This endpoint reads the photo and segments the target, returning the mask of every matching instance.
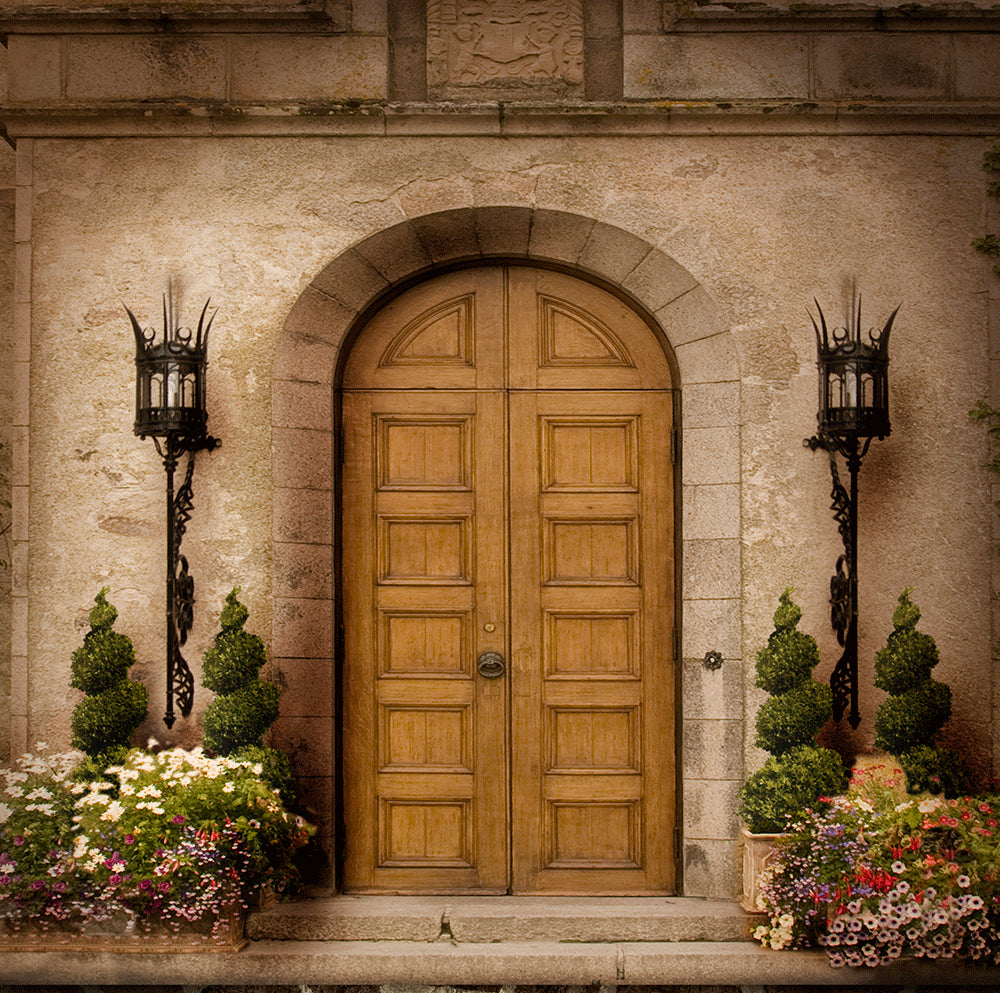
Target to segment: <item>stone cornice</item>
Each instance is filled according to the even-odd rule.
[[[95,138],[104,137],[227,136],[363,136],[646,137],[681,135],[938,135],[991,136],[1000,132],[1000,102],[881,102],[821,103],[797,101],[688,102],[647,104],[583,104],[574,106],[530,104],[306,104],[260,105],[161,103],[124,103],[69,107],[8,107],[0,109],[0,120],[9,139],[24,137]]]

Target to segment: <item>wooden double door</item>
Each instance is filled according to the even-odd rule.
[[[672,394],[665,354],[644,322],[616,297],[568,275],[523,266],[456,271],[419,285],[391,302],[367,325],[348,359],[343,390],[342,574],[344,630],[343,777],[346,847],[343,877],[347,892],[652,894],[673,892],[675,811]]]

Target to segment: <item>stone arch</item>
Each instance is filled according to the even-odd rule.
[[[331,843],[335,799],[334,612],[335,578],[334,475],[336,450],[334,392],[339,364],[353,333],[391,294],[442,269],[492,260],[523,261],[555,266],[598,282],[628,300],[662,337],[682,394],[681,531],[682,673],[680,770],[684,840],[683,889],[689,895],[730,896],[733,891],[732,844],[736,832],[735,797],[743,772],[742,682],[738,663],[711,671],[700,663],[706,651],[716,650],[734,664],[741,658],[739,498],[739,373],[733,340],[713,300],[686,269],[655,247],[623,229],[571,213],[522,207],[471,207],[415,217],[367,237],[336,257],[307,285],[290,312],[276,350],[273,379],[274,583],[273,661],[301,692],[290,694],[293,713],[284,705],[276,730],[277,743],[294,753],[305,796],[323,822],[321,835]]]

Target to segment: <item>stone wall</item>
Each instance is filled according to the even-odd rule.
[[[646,3],[549,3],[552,24],[522,25],[529,53],[517,64],[469,6],[366,2],[327,6],[263,3],[245,10],[178,1],[107,18],[102,8],[6,9],[11,88],[2,119],[17,148],[11,291],[0,341],[14,375],[0,392],[0,424],[11,440],[15,572],[10,611],[10,735],[15,751],[39,739],[65,745],[76,694],[69,689],[69,657],[84,635],[89,602],[107,584],[153,702],[141,735],[193,745],[208,694],[198,687],[193,718],[163,729],[163,470],[151,444],[132,437],[134,349],[122,302],[154,324],[168,280],[189,323],[209,296],[219,308],[210,343],[209,428],[223,447],[197,456],[193,517],[184,540],[199,601],[186,655],[197,677],[227,591],[238,584],[285,691],[275,742],[291,751],[329,843],[332,837],[334,738],[332,466],[335,363],[370,306],[440,265],[500,258],[557,265],[610,286],[661,328],[682,373],[681,769],[687,893],[731,895],[737,787],[763,757],[753,746],[753,656],[768,635],[778,594],[792,584],[829,673],[839,652],[828,623],[828,581],[841,548],[829,507],[829,464],[801,444],[816,428],[815,344],[807,310],[814,296],[835,319],[856,276],[868,326],[903,304],[890,344],[893,436],[872,446],[861,474],[861,729],[830,734],[849,753],[869,747],[875,707],[871,659],[886,637],[896,596],[911,584],[956,700],[947,738],[986,774],[998,763],[991,596],[996,585],[984,435],[966,416],[974,401],[1000,391],[1000,284],[970,242],[1000,224],[987,197],[981,156],[1000,125],[1000,80],[994,78],[1000,23],[986,7],[873,12],[829,4],[796,10]],[[726,659],[717,672],[701,664],[710,649]]]

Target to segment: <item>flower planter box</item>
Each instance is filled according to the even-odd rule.
[[[118,953],[151,952],[235,952],[245,948],[248,942],[244,935],[244,914],[242,906],[236,904],[216,928],[214,920],[180,923],[176,928],[157,921],[143,921],[124,916],[102,921],[53,921],[44,928],[35,920],[16,922],[0,918],[0,951],[109,951]]]
[[[740,906],[749,913],[764,913],[757,903],[759,892],[759,876],[774,855],[776,842],[783,835],[776,833],[765,833],[755,834],[742,827],[741,834],[743,845],[743,888]]]

